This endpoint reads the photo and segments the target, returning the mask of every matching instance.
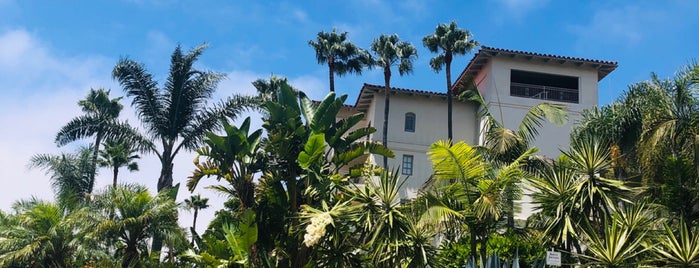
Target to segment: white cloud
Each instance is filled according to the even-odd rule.
[[[0,32],[0,89],[3,89],[4,97],[0,99],[0,125],[5,126],[0,132],[0,175],[4,185],[0,190],[0,209],[8,210],[14,201],[33,196],[49,200],[53,198],[48,176],[41,170],[28,170],[27,166],[30,156],[41,153],[71,152],[78,145],[73,145],[57,148],[53,142],[55,134],[62,125],[81,113],[76,101],[83,98],[91,87],[111,88],[113,97],[123,96],[119,86],[109,77],[115,60],[96,55],[85,57],[60,56],[38,37],[23,29]],[[249,95],[257,93],[251,83],[259,78],[267,79],[270,75],[238,70],[228,72],[228,79],[221,82],[216,98],[224,98],[234,92]],[[154,193],[161,166],[155,155],[143,155],[139,162],[140,172],[130,173],[124,170],[120,172],[119,181],[144,184]],[[173,173],[175,183],[182,183],[177,201],[181,201],[191,195],[184,185],[194,167],[192,161],[195,156],[193,152],[181,152],[175,160]],[[226,199],[204,188],[208,185],[219,183],[212,178],[204,180],[195,192],[209,198],[211,207],[201,212],[198,222],[198,232],[205,230],[215,211],[222,208]],[[324,81],[311,75],[289,78],[291,84],[306,91],[311,97],[318,98],[324,95]],[[158,32],[151,32],[148,39],[154,42],[153,47],[166,47],[167,53],[174,47],[166,36]],[[122,101],[125,107],[120,115],[136,126],[138,121],[128,98]],[[96,190],[111,183],[111,174],[104,168],[96,181]],[[192,214],[181,210],[179,223],[185,227],[191,226]],[[253,118],[253,128],[261,128],[260,114],[250,113],[240,116],[238,122],[248,115]],[[88,144],[88,140],[77,144]]]
[[[295,88],[302,91],[310,98],[315,100],[319,100],[323,98],[328,92],[326,80],[322,80],[314,76],[304,75],[302,76],[289,79],[289,83]]]
[[[641,43],[645,39],[654,37],[650,36],[659,25],[666,25],[667,13],[661,9],[650,6],[630,5],[616,7],[603,7],[595,11],[586,24],[576,25],[569,26],[569,30],[578,35],[580,45],[590,45],[591,41],[596,46],[602,46],[612,44],[620,44],[626,46],[632,46]]]
[[[53,141],[56,131],[66,122],[80,112],[76,103],[92,87],[109,86],[113,84],[109,78],[109,66],[105,58],[98,56],[85,58],[69,57],[60,58],[53,56],[50,48],[24,29],[13,29],[0,32],[0,87],[3,91],[3,96],[0,100],[0,124],[5,127],[0,133],[0,173],[4,185],[0,191],[0,209],[8,209],[13,202],[19,199],[34,196],[46,199],[52,198],[48,177],[41,170],[28,170],[27,165],[31,156],[40,153],[59,153]]]

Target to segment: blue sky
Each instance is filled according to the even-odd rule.
[[[32,154],[70,151],[72,147],[56,148],[52,141],[59,127],[80,113],[76,103],[89,89],[102,87],[112,89],[112,96],[122,96],[121,89],[110,77],[111,69],[120,57],[128,57],[144,63],[161,82],[168,67],[169,55],[177,44],[190,48],[207,41],[210,46],[199,61],[200,68],[227,73],[228,79],[219,86],[218,96],[223,97],[234,92],[249,94],[253,92],[250,81],[275,75],[287,77],[297,87],[316,97],[322,97],[327,91],[327,67],[316,63],[313,49],[306,43],[320,31],[347,31],[352,42],[366,49],[378,35],[397,33],[403,40],[411,42],[419,49],[413,75],[392,78],[392,86],[443,91],[445,74],[430,71],[429,60],[433,55],[421,45],[422,37],[433,32],[436,25],[454,20],[463,28],[468,29],[481,44],[493,47],[619,62],[619,67],[600,83],[600,104],[609,103],[632,83],[648,79],[650,72],[657,72],[661,78],[671,76],[679,67],[696,58],[699,48],[697,1],[574,1],[530,0],[436,1],[384,1],[370,0],[348,1],[185,1],[163,0],[91,1],[36,1],[0,0],[0,125],[0,205],[0,209],[7,209],[14,200],[34,195],[51,199],[47,178],[42,172],[25,168]],[[382,84],[380,71],[367,71],[361,76],[350,75],[336,79],[336,88],[353,102],[363,83]],[[124,174],[125,181],[140,182],[154,188],[158,170],[152,156],[145,156],[140,174]],[[179,155],[175,170],[176,181],[183,181],[191,169],[192,155]],[[454,59],[452,75],[457,76],[474,54]],[[129,107],[121,114],[135,125],[138,121]],[[108,175],[103,175],[97,184],[106,185]],[[204,189],[202,194],[216,198]]]

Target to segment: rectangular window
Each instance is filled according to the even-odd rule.
[[[532,72],[517,70],[511,70],[511,78],[510,95],[513,96],[538,99],[561,102],[575,103],[579,103],[579,92],[578,77],[566,76]]]
[[[404,130],[407,132],[415,132],[415,125],[416,117],[414,113],[406,113],[405,115],[405,119]]]
[[[405,175],[412,175],[413,173],[413,159],[414,159],[412,155],[403,155],[402,166],[402,174]]]

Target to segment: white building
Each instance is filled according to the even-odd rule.
[[[540,149],[539,154],[554,157],[559,155],[559,148],[567,148],[573,124],[580,119],[582,110],[598,105],[598,82],[617,67],[617,62],[602,61],[485,47],[481,47],[454,83],[454,87],[472,80],[481,92],[491,113],[508,128],[515,130],[529,108],[540,102],[562,103],[567,105],[569,120],[565,126],[544,125],[534,145]],[[395,153],[395,158],[388,160],[389,168],[401,167],[400,173],[409,177],[402,194],[408,198],[412,198],[432,172],[426,153],[434,141],[447,138],[447,107],[446,94],[442,91],[427,91],[399,88],[392,88],[389,118],[388,147]],[[384,86],[364,84],[354,106],[347,108],[346,113],[365,112],[365,118],[363,123],[373,125],[377,130],[369,139],[382,141],[382,134],[384,103]],[[479,119],[476,114],[479,107],[472,103],[455,101],[453,107],[454,141],[463,140],[470,144],[477,144],[479,135]],[[376,157],[373,163],[382,163],[381,157]]]

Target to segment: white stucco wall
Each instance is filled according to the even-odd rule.
[[[566,105],[568,113],[568,123],[562,126],[557,126],[545,121],[533,145],[539,149],[538,154],[553,158],[559,157],[561,150],[567,149],[569,144],[569,137],[574,125],[582,119],[581,114],[583,110],[596,106],[598,102],[598,75],[597,70],[587,67],[579,67],[570,63],[561,64],[553,61],[546,62],[535,60],[529,60],[505,57],[493,57],[483,72],[484,79],[479,85],[479,89],[483,94],[490,112],[509,129],[517,129],[524,116],[530,108],[539,103],[544,102],[557,103]],[[578,77],[579,97],[579,103],[568,103],[528,98],[510,96],[510,77],[512,69],[534,72]],[[521,210],[516,217],[524,220],[533,213],[533,206],[525,188],[523,199],[519,202]]]
[[[559,149],[568,147],[570,134],[575,123],[581,119],[580,113],[584,110],[596,106],[598,101],[598,76],[596,70],[588,67],[579,67],[570,63],[561,64],[553,61],[546,62],[535,60],[528,60],[505,57],[494,57],[491,61],[489,67],[486,71],[489,73],[483,88],[478,87],[484,93],[484,97],[491,113],[508,128],[516,129],[529,108],[541,102],[559,103],[567,106],[569,119],[566,125],[559,127],[547,122],[539,131],[539,135],[533,145],[540,149],[539,154],[551,157],[557,157],[560,153]],[[512,69],[543,73],[578,77],[579,89],[579,103],[552,102],[554,101],[510,96],[510,75]]]
[[[415,194],[432,173],[431,164],[426,154],[431,144],[435,141],[447,138],[447,104],[446,97],[394,94],[391,98],[389,116],[388,146],[395,153],[395,158],[388,160],[389,169],[397,169],[402,165],[403,155],[412,155],[414,160],[413,175],[410,176],[404,186],[402,195],[409,198],[415,197]],[[453,133],[455,141],[464,140],[473,145],[477,133],[476,116],[476,105],[453,101]],[[366,112],[373,115],[372,121],[377,129],[373,139],[381,142],[382,135],[384,100],[384,93],[377,93],[373,99],[371,107],[372,112]],[[416,117],[415,132],[406,132],[404,128],[405,114],[410,112],[414,113]],[[383,158],[377,157],[374,162],[381,164]]]

